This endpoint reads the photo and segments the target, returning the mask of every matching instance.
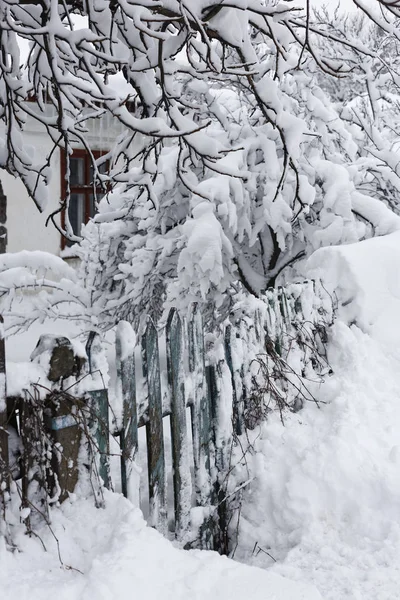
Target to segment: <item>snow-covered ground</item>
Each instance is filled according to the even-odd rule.
[[[24,527],[18,525],[18,516],[13,527],[13,542],[17,548],[13,553],[6,549],[4,538],[0,537],[0,600],[116,600],[130,600],[135,597],[148,600],[242,600],[245,596],[255,600],[322,600],[314,586],[305,583],[300,585],[289,578],[269,573],[264,570],[240,564],[212,552],[186,551],[180,549],[147,526],[140,511],[120,495],[105,491],[106,509],[96,509],[92,498],[67,500],[62,506],[51,511],[51,531],[46,524],[38,531],[38,537],[29,537],[24,534]],[[7,339],[7,362],[10,393],[21,387],[25,381],[35,379],[35,366],[27,363],[41,332],[74,337],[79,333],[76,326],[71,322],[59,321],[34,326],[27,332]],[[27,373],[21,373],[21,363],[25,363]]]
[[[186,551],[178,549],[154,530],[147,527],[139,511],[120,495],[106,493],[106,510],[96,509],[90,500],[66,501],[61,510],[54,511],[52,528],[54,537],[46,526],[40,534],[48,552],[44,553],[41,541],[36,538],[16,539],[22,551],[11,554],[5,550],[4,543],[0,541],[0,596],[2,600],[127,600],[135,598],[150,600],[239,600],[246,598],[253,600],[321,600],[321,596],[313,586],[302,584],[263,570],[242,565],[212,552]]]
[[[327,403],[320,408],[310,403],[299,413],[286,416],[284,428],[278,416],[272,418],[257,432],[256,451],[251,468],[257,476],[244,503],[241,524],[241,542],[235,557],[246,562],[267,568],[272,572],[314,583],[325,600],[397,600],[400,596],[400,295],[399,279],[400,267],[400,242],[399,233],[351,246],[321,250],[310,262],[315,274],[321,268],[328,288],[339,290],[345,306],[339,307],[339,319],[332,329],[328,358],[335,374],[323,384],[318,394],[319,400]]]
[[[400,348],[389,352],[354,325],[351,329],[338,322],[334,328],[329,356],[331,364],[337,375],[324,385],[319,398],[329,403],[320,409],[310,404],[300,413],[287,416],[284,428],[278,417],[269,421],[262,429],[252,467],[258,476],[253,484],[251,497],[246,496],[241,519],[242,541],[235,557],[286,576],[314,583],[325,600],[397,600],[400,596]]]
[[[107,509],[95,509],[91,500],[76,499],[53,511],[52,533],[46,526],[40,533],[41,540],[19,535],[15,541],[20,550],[10,554],[0,542],[0,599],[102,600],[141,598],[152,599],[269,600],[398,600],[400,596],[400,343],[400,278],[400,234],[396,234],[346,247],[320,250],[311,260],[310,273],[317,274],[322,270],[327,288],[339,292],[339,317],[330,333],[328,358],[334,372],[317,391],[321,408],[310,402],[300,413],[287,414],[283,426],[278,414],[251,434],[256,452],[248,456],[248,466],[254,479],[246,490],[240,524],[240,538],[234,561],[209,552],[180,550],[145,524],[139,510],[117,494],[106,493]]]

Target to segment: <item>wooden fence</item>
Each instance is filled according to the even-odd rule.
[[[181,541],[189,540],[190,516],[192,505],[192,482],[190,464],[192,455],[194,466],[194,486],[197,506],[210,508],[215,505],[215,474],[211,466],[211,453],[213,429],[219,425],[212,418],[213,405],[216,400],[207,381],[202,320],[200,311],[195,307],[189,320],[187,342],[180,316],[175,310],[170,311],[165,330],[169,397],[169,406],[163,410],[158,333],[153,321],[149,319],[142,340],[142,362],[147,392],[147,410],[138,418],[135,384],[135,352],[121,356],[122,342],[117,333],[116,347],[117,351],[117,371],[121,384],[123,408],[122,429],[118,432],[121,448],[121,480],[123,493],[129,496],[129,480],[138,450],[138,427],[146,426],[149,497],[149,522],[164,534],[167,530],[167,499],[163,421],[166,416],[170,417],[170,430],[172,450],[174,507],[175,511],[175,538]],[[201,527],[202,547],[214,548],[215,544],[213,538],[214,524],[209,521]],[[187,430],[186,408],[190,408],[191,436]],[[188,392],[188,374],[191,379],[192,393]],[[189,374],[186,373],[186,357]]]
[[[116,344],[117,387],[121,394],[122,416],[117,427],[110,426],[108,394],[106,389],[92,389],[85,394],[91,398],[93,428],[98,464],[97,468],[105,487],[111,487],[109,440],[110,433],[120,440],[121,490],[126,497],[136,498],[136,465],[138,458],[139,428],[146,427],[150,524],[166,535],[168,528],[167,500],[173,493],[174,507],[174,537],[183,544],[229,553],[229,499],[236,493],[228,485],[232,454],[238,436],[266,416],[271,398],[276,393],[273,377],[283,377],[278,371],[286,365],[293,370],[287,356],[294,346],[302,353],[303,365],[315,362],[320,349],[313,347],[310,341],[330,317],[312,283],[307,283],[269,291],[264,301],[252,307],[245,304],[237,307],[222,329],[216,332],[205,332],[199,307],[194,306],[188,318],[183,321],[176,310],[171,310],[164,329],[160,332],[150,318],[140,342],[141,354],[140,361],[133,344],[126,343],[130,326],[127,322],[117,327]],[[167,490],[166,463],[163,422],[169,416],[172,453],[173,489]],[[101,350],[98,335],[90,333],[87,348],[89,372],[96,372],[96,356]],[[1,428],[10,418],[0,399],[0,440],[3,465],[7,458],[5,433]],[[163,385],[159,345],[166,346],[167,386]],[[301,373],[296,373],[299,380],[294,386],[294,394],[281,386],[288,406],[290,393],[294,397],[301,387]],[[0,341],[0,378],[5,371],[1,356],[2,347]],[[67,419],[64,427],[72,427]],[[260,369],[261,360],[265,370]]]
[[[325,297],[321,300],[321,289],[316,292],[312,281],[301,284],[269,291],[263,303],[257,303],[255,308],[245,306],[236,310],[218,335],[209,335],[203,325],[200,310],[196,305],[184,322],[175,310],[171,310],[164,330],[160,334],[150,318],[141,341],[143,373],[137,373],[134,350],[122,357],[123,332],[116,330],[117,372],[122,392],[123,416],[120,431],[122,492],[129,497],[129,481],[138,453],[138,428],[146,426],[149,499],[149,522],[163,533],[167,531],[167,513],[166,462],[162,421],[169,416],[172,451],[175,538],[180,541],[194,541],[203,548],[215,549],[226,554],[229,548],[228,522],[230,518],[227,498],[231,494],[227,482],[235,440],[256,420],[266,417],[271,396],[277,391],[265,385],[265,372],[260,372],[259,360],[265,360],[272,377],[283,378],[287,375],[277,372],[278,368],[287,367],[289,376],[297,380],[286,388],[283,404],[292,408],[291,399],[309,394],[301,377],[306,366],[319,364],[319,374],[325,366],[320,347],[314,346],[315,336],[323,337],[324,326],[332,317],[330,304]],[[162,393],[159,345],[166,343],[168,393]],[[294,373],[287,355],[295,349],[301,353],[301,372]],[[255,389],[264,392],[263,407],[256,406]],[[199,530],[196,537],[192,521],[194,515]],[[190,433],[187,427],[187,409],[190,409]],[[138,383],[143,374],[145,380],[145,386]],[[191,462],[194,466],[192,483]]]

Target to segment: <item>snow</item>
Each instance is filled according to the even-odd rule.
[[[38,383],[48,389],[52,386],[51,385],[47,378],[47,371],[39,363],[23,362],[25,363],[7,361],[7,393],[9,397],[22,397],[24,390],[31,390],[32,383]]]
[[[338,295],[339,316],[330,333],[328,360],[334,374],[313,392],[321,404],[307,403],[302,412],[286,415],[283,426],[278,413],[253,432],[254,454],[248,457],[247,466],[254,480],[246,489],[241,515],[239,545],[235,557],[273,572],[314,584],[325,600],[396,600],[399,596],[400,574],[400,443],[400,353],[398,339],[400,329],[399,282],[399,233],[351,245],[318,250],[309,261],[309,274],[323,274],[326,287]]]
[[[308,262],[308,276],[323,277],[324,286],[338,305],[337,320],[329,332],[328,361],[334,372],[323,383],[307,382],[319,405],[309,401],[299,413],[286,413],[283,425],[279,413],[271,413],[267,422],[246,433],[255,450],[246,454],[246,467],[234,476],[237,484],[242,483],[243,502],[239,527],[239,543],[233,560],[206,551],[183,551],[146,525],[139,509],[120,495],[106,492],[106,509],[95,509],[92,498],[81,498],[78,492],[60,507],[51,509],[52,531],[58,540],[61,564],[55,539],[46,524],[38,531],[40,538],[24,536],[18,511],[12,524],[13,538],[18,550],[12,553],[0,546],[0,576],[3,599],[51,600],[56,596],[65,600],[129,598],[166,599],[281,600],[398,600],[400,583],[400,351],[397,337],[400,329],[400,232],[345,246],[318,249]],[[41,376],[37,366],[24,367],[19,378],[17,363],[7,363],[11,390]],[[128,354],[134,341],[127,323],[120,326]],[[13,339],[11,358],[20,360],[19,336]],[[24,336],[24,351],[32,351],[35,339]],[[192,519],[203,517],[202,508],[192,511]],[[302,298],[302,304],[309,305],[312,298]]]
[[[135,333],[131,325],[126,321],[119,321],[116,334],[118,337],[120,345],[120,360],[124,361],[130,357],[133,353],[136,345],[136,338]]]
[[[67,500],[61,510],[53,510],[53,537],[46,525],[40,533],[41,539],[22,537],[18,540],[25,551],[11,553],[5,550],[4,541],[0,540],[1,597],[5,600],[53,600],[55,596],[60,600],[127,600],[134,597],[149,600],[187,600],[237,600],[247,597],[253,600],[321,600],[320,594],[310,585],[292,581],[282,576],[239,564],[211,552],[179,550],[154,530],[147,527],[139,511],[120,495],[106,493],[106,510],[96,509],[91,500]],[[61,564],[54,535],[58,539]],[[43,549],[42,541],[48,550],[47,554]]]
[[[396,345],[398,338],[398,328],[394,326],[400,313],[400,232],[396,232],[389,235],[366,240],[360,243],[321,249],[314,253],[308,263],[309,275],[313,277],[323,277],[324,284],[331,293],[335,293],[340,297],[339,314],[342,319],[349,323],[355,322],[362,330],[371,334],[375,339]]]
[[[193,219],[187,221],[182,227],[182,231],[187,241],[186,246],[182,251],[178,261],[178,273],[182,287],[190,286],[191,280],[195,279],[203,297],[205,297],[212,284],[222,291],[226,288],[223,265],[225,256],[229,257],[233,254],[231,243],[224,233],[222,228],[215,216],[213,206],[206,202],[201,202],[193,208]]]
[[[269,567],[274,572],[314,583],[325,600],[394,600],[398,598],[400,578],[400,480],[399,475],[400,379],[399,375],[400,353],[396,351],[389,355],[368,335],[355,326],[349,328],[339,321],[334,327],[329,355],[330,363],[336,375],[323,386],[319,397],[329,404],[319,410],[315,405],[308,405],[301,413],[287,416],[284,428],[277,417],[262,427],[253,466],[258,477],[251,490],[250,505],[244,507],[242,518],[242,544],[236,557],[260,566]],[[253,554],[255,544],[264,550]],[[277,562],[273,561],[264,551],[268,552]]]
[[[17,508],[9,522],[16,551],[8,553],[0,537],[0,597],[96,599],[141,597],[154,598],[348,599],[394,599],[399,597],[400,513],[400,402],[398,333],[400,329],[400,218],[376,197],[391,186],[398,193],[398,154],[386,132],[383,136],[362,117],[337,111],[314,76],[314,67],[304,60],[310,22],[286,3],[240,0],[215,12],[209,0],[184,3],[164,0],[163,11],[178,16],[163,28],[151,3],[118,2],[118,19],[111,2],[87,3],[88,19],[74,23],[62,17],[56,1],[49,3],[49,23],[36,19],[36,6],[21,8],[17,2],[0,3],[10,29],[1,44],[9,69],[2,69],[0,118],[9,135],[0,150],[0,163],[22,180],[42,210],[51,191],[47,184],[52,168],[35,163],[34,146],[23,141],[27,120],[36,119],[58,145],[63,138],[68,152],[79,141],[85,147],[104,110],[126,130],[109,149],[114,181],[120,184],[102,203],[98,217],[83,230],[82,267],[78,274],[60,259],[37,251],[0,256],[1,313],[12,313],[16,324],[57,316],[83,320],[86,329],[112,329],[121,314],[134,318],[156,310],[160,295],[184,309],[194,298],[221,307],[240,276],[246,287],[261,293],[295,256],[306,256],[321,246],[350,245],[318,249],[308,262],[308,276],[320,278],[338,307],[336,322],[329,332],[328,359],[334,373],[324,381],[306,381],[312,395],[299,413],[275,414],[246,434],[243,474],[238,465],[232,478],[243,499],[236,558],[265,568],[261,571],[208,552],[184,552],[146,526],[138,508],[117,494],[106,493],[105,510],[95,510],[92,499],[82,497],[82,490],[52,512],[51,529],[45,524],[35,537],[26,537],[22,523],[30,510]],[[8,355],[8,391],[16,396],[36,381],[45,382],[44,364],[52,347],[50,343],[38,364],[13,363]],[[226,368],[218,386],[226,395],[217,409],[222,430],[217,436],[220,454],[231,433],[230,374]],[[81,385],[97,390],[108,383],[108,362],[98,336],[93,345],[90,366],[94,376]],[[344,71],[365,72],[372,107],[379,105],[382,83],[371,81],[377,62],[353,63],[350,55],[342,60]],[[136,341],[130,324],[119,323],[120,360],[132,354]],[[18,34],[33,44],[26,77],[19,72]],[[52,97],[58,88],[65,92],[57,97],[58,110],[44,111],[43,89]],[[343,48],[333,57],[325,41],[327,70],[340,67]],[[201,524],[210,506],[192,510],[192,525]],[[236,345],[242,358],[253,351],[242,338]],[[287,364],[301,371],[301,355],[295,351]],[[255,373],[248,367],[234,381],[236,387]],[[40,111],[23,102],[34,89]],[[42,49],[45,35],[54,59],[50,63]],[[378,19],[385,31],[394,32],[394,24]],[[210,23],[193,35],[195,22]],[[204,477],[203,496],[210,482],[202,463]],[[226,54],[222,46],[232,44],[238,51]],[[16,437],[9,446],[14,457],[18,451]],[[357,0],[368,14],[370,1]],[[397,72],[391,57],[386,71]],[[371,235],[385,236],[353,244]]]
[[[0,256],[0,270],[3,271],[6,269],[31,269],[38,273],[50,271],[57,278],[65,277],[74,281],[76,278],[76,273],[74,269],[67,264],[67,262],[58,257],[46,252],[40,251],[29,251],[23,250],[19,252],[4,254]]]

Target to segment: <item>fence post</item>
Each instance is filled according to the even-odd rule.
[[[7,405],[6,382],[6,360],[5,353],[4,330],[4,324],[2,316],[0,314],[0,475],[1,479],[0,484],[7,477],[8,467],[8,445],[7,422]]]
[[[211,504],[213,492],[211,482],[210,451],[212,426],[210,400],[207,388],[204,351],[204,334],[201,314],[198,305],[194,305],[188,325],[189,335],[189,369],[192,374],[193,386],[193,403],[191,407],[195,484],[197,505],[204,507]],[[213,525],[211,518],[207,518],[200,530],[201,541],[203,549],[212,549]]]
[[[2,186],[0,181],[0,254],[4,254],[7,250],[7,198],[3,190]]]
[[[213,549],[222,554],[229,554],[229,538],[228,534],[229,522],[229,503],[227,499],[227,493],[232,454],[232,439],[234,435],[233,429],[237,429],[237,411],[235,414],[235,384],[233,375],[228,363],[227,356],[226,339],[219,339],[213,348],[211,364],[206,367],[206,371],[210,401],[212,422],[212,439],[214,450],[214,463],[211,471],[213,488],[212,503],[217,507],[214,516],[218,517],[213,525]],[[235,369],[235,360],[232,360],[232,368]]]
[[[131,325],[125,321],[119,321],[116,332],[116,352],[117,378],[120,383],[121,389],[123,407],[122,418],[122,428],[120,434],[121,466],[121,487],[123,495],[138,504],[139,500],[139,489],[132,489],[132,484],[131,477],[134,467],[134,463],[138,448],[138,432],[135,375],[135,335]]]
[[[182,541],[189,529],[190,523],[191,495],[191,478],[189,462],[189,453],[186,420],[186,404],[184,378],[185,378],[183,355],[182,324],[179,315],[173,308],[169,313],[166,332],[167,340],[167,358],[169,381],[171,389],[171,432],[173,467],[175,520],[175,535],[178,540]]]
[[[280,308],[280,296],[276,289],[268,289],[268,311],[270,319],[270,323],[268,329],[268,333],[270,337],[274,342],[274,347],[277,354],[281,357],[283,350],[283,336],[282,323],[283,319]]]
[[[144,375],[147,380],[149,400],[149,408],[148,421],[146,425],[148,464],[149,492],[149,509],[150,523],[162,533],[166,533],[167,525],[167,508],[164,447],[162,413],[161,381],[160,376],[159,356],[157,331],[153,322],[149,317],[146,330],[142,340],[143,364]]]
[[[78,457],[82,433],[82,429],[79,424],[79,418],[83,405],[82,400],[71,392],[71,383],[79,380],[85,360],[76,354],[70,340],[63,336],[41,335],[35,349],[31,355],[31,360],[36,361],[46,368],[48,379],[51,383],[51,387],[47,390],[46,397],[41,401],[40,394],[40,388],[35,388],[33,394],[26,394],[21,419],[25,419],[27,428],[32,430],[30,434],[21,431],[24,448],[24,455],[29,454],[36,455],[38,466],[44,461],[46,443],[51,449],[51,467],[47,473],[47,484],[50,490],[50,495],[56,493],[60,502],[66,499],[74,490],[79,478]],[[43,448],[34,447],[35,431],[41,432]],[[43,420],[39,419],[41,402]],[[63,387],[68,379],[68,388],[66,392]],[[26,471],[28,478],[31,468]]]

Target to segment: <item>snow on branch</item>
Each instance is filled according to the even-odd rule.
[[[85,303],[94,319],[136,318],[143,309],[157,314],[163,305],[199,300],[224,305],[228,291],[240,287],[258,296],[321,245],[350,243],[396,226],[397,220],[372,207],[387,180],[396,191],[396,175],[385,176],[398,165],[386,138],[382,145],[377,135],[371,134],[366,145],[366,112],[383,123],[382,103],[386,84],[392,94],[400,82],[395,47],[398,34],[396,2],[379,1],[390,18],[385,20],[369,13],[364,0],[355,0],[373,28],[373,34],[363,35],[360,22],[313,14],[307,2],[305,7],[273,0],[233,0],[217,5],[214,0],[166,0],[24,1],[4,0],[0,5],[0,123],[3,127],[5,143],[0,148],[0,165],[21,178],[40,209],[45,207],[52,155],[62,147],[65,151],[66,193],[52,219],[65,208],[65,235],[78,244],[82,265],[78,278],[85,291]],[[70,155],[76,143],[90,151],[94,168],[94,190],[99,182],[108,193],[98,204],[96,217],[82,232],[83,240],[74,233],[68,217],[70,197]],[[123,131],[101,159],[111,164],[108,175],[101,174],[92,152],[87,122],[100,126],[104,115],[110,115]],[[24,145],[24,131],[30,118],[39,123],[53,143],[53,149],[41,165]],[[349,93],[368,100],[368,108],[354,111],[335,102],[336,81],[355,83]],[[31,47],[26,62],[21,64],[19,42],[23,38]],[[375,219],[378,213],[390,224],[378,227]],[[386,203],[392,208],[392,196]]]

